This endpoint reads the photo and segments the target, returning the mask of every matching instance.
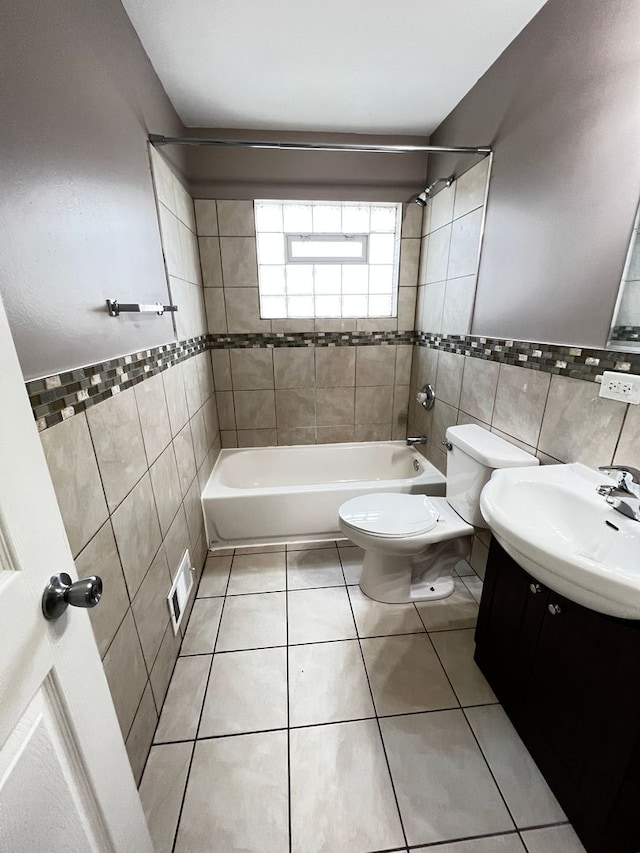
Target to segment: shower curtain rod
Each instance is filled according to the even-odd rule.
[[[488,146],[480,147],[473,147],[422,145],[387,145],[365,144],[360,145],[344,144],[298,142],[285,142],[266,140],[242,140],[230,139],[169,137],[157,134],[149,134],[149,140],[153,146],[176,145],[221,147],[241,147],[265,149],[298,150],[332,151],[370,153],[393,153],[397,154],[414,153],[451,153],[484,156],[490,154],[492,149]]]

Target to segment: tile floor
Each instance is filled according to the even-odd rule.
[[[428,850],[438,853],[582,853],[583,848],[473,660],[473,634],[482,582],[465,563],[460,565],[454,596],[442,602],[396,606],[373,603],[357,587],[363,552],[345,543],[328,543],[323,546],[243,549],[209,556],[139,790],[158,853],[249,853],[362,853]]]

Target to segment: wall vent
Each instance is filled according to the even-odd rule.
[[[183,617],[186,604],[194,582],[195,569],[191,565],[190,552],[186,550],[182,559],[169,593],[167,600],[174,635],[178,634],[178,629]]]

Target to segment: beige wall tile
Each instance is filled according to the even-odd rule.
[[[174,449],[180,485],[183,496],[186,494],[192,482],[196,475],[197,468],[196,464],[190,425],[188,423],[174,439]]]
[[[396,384],[408,385],[410,381],[412,358],[414,347],[411,345],[396,345],[396,356],[395,379]]]
[[[87,410],[87,418],[109,509],[113,510],[129,492],[147,468],[144,446],[134,391],[130,388]]]
[[[256,391],[238,391],[233,393],[237,429],[243,429],[272,428],[276,426],[275,397],[272,390],[258,390]]]
[[[532,446],[537,446],[551,378],[549,374],[501,363],[492,423],[496,428]],[[592,383],[580,383],[588,386]]]
[[[466,413],[488,424],[491,423],[500,367],[499,362],[493,362],[471,357],[465,357],[464,370],[460,407]]]
[[[399,287],[411,287],[415,288],[417,284],[420,249],[420,239],[405,239],[404,234],[401,240],[400,255],[399,280]]]
[[[401,287],[398,293],[398,307],[397,312],[398,331],[411,331],[415,328],[416,301],[417,291],[415,287]]]
[[[315,394],[313,389],[289,389],[276,391],[276,419],[278,428],[285,429],[315,426],[316,421],[315,404]]]
[[[74,556],[82,549],[108,517],[107,506],[85,414],[81,413],[42,432],[40,436],[71,550]]]
[[[457,218],[484,204],[490,159],[487,157],[468,170],[456,180],[455,185],[456,190],[453,217]]]
[[[379,423],[377,424],[356,424],[354,427],[354,441],[358,442],[373,441],[387,441],[391,439],[391,423]]]
[[[207,199],[194,199],[194,206],[197,229],[198,236],[218,236],[218,231],[216,201]]]
[[[134,386],[134,389],[148,464],[152,464],[171,441],[171,431],[162,375],[158,374]]]
[[[357,331],[364,332],[389,331],[397,331],[398,329],[397,318],[374,318],[370,319],[356,319],[356,327]]]
[[[191,358],[176,367],[182,369],[187,407],[189,417],[192,417],[202,404],[201,392],[197,365],[195,358]]]
[[[157,199],[171,211],[175,211],[176,204],[175,199],[173,173],[161,154],[156,150],[151,147],[150,151],[153,180]]]
[[[113,528],[130,597],[134,597],[161,543],[161,536],[152,488],[149,475],[146,474],[120,505],[112,516]]]
[[[625,403],[599,398],[599,386],[593,383],[561,376],[552,376],[538,447],[540,450],[564,462],[577,461],[595,467],[611,463],[625,412]]]
[[[237,447],[264,447],[275,446],[277,443],[276,429],[245,429],[237,431]]]
[[[230,351],[231,371],[234,390],[272,389],[274,385],[274,358],[272,349],[235,349]]]
[[[216,391],[227,391],[233,389],[230,361],[230,350],[212,350],[211,355],[212,363],[215,387]]]
[[[425,384],[431,384],[435,386],[437,373],[438,361],[438,351],[425,347],[417,347],[417,362],[418,366],[417,373],[417,384],[420,388]]]
[[[356,386],[392,385],[394,383],[395,373],[396,347],[390,344],[389,346],[360,346],[356,348]]]
[[[157,509],[161,532],[165,536],[182,501],[182,495],[173,446],[169,446],[161,455],[151,467],[149,471]]]
[[[316,430],[317,438],[317,443],[336,443],[349,442],[354,440],[354,425],[343,425],[341,426],[318,426]]]
[[[403,203],[402,220],[402,229],[401,233],[403,238],[420,238],[421,234],[421,230],[423,213],[423,209],[414,202]]]
[[[390,423],[390,415],[393,405],[393,385],[387,386],[357,387],[355,403],[355,423],[370,425],[375,424]]]
[[[343,333],[342,332],[356,331],[357,324],[355,319],[331,319],[324,318],[315,320],[314,325],[315,331]]]
[[[298,318],[294,319],[271,319],[271,332],[278,333],[313,332],[316,328],[316,322],[312,319],[305,319]]]
[[[205,429],[204,412],[204,407],[196,412],[190,421],[196,465],[198,469],[203,462],[208,452],[209,446]]]
[[[159,651],[150,674],[150,681],[157,710],[161,709],[166,695],[170,680],[179,651],[182,637],[179,631],[175,636],[172,627],[168,624]]]
[[[221,236],[247,236],[251,237],[255,236],[255,224],[253,202],[251,201],[227,200],[217,200],[219,232]]]
[[[158,209],[160,228],[166,268],[169,274],[180,278],[184,278],[182,266],[182,250],[180,241],[179,224],[177,217],[167,208],[163,204],[159,204]]]
[[[463,276],[473,275],[477,272],[481,235],[483,209],[480,208],[454,221],[452,225],[451,240],[447,278],[455,278]]]
[[[465,356],[454,353],[439,351],[438,362],[437,376],[435,388],[436,392],[436,397],[444,402],[457,408],[459,403],[462,383],[462,379],[465,360]]]
[[[424,290],[424,298],[422,312],[419,325],[421,331],[436,333],[442,331],[442,320],[443,316],[446,282],[443,281],[427,285]]]
[[[352,426],[355,418],[355,392],[353,388],[316,388],[316,423],[318,427]]]
[[[316,443],[316,427],[300,427],[302,428],[280,429],[277,430],[277,444],[281,446],[288,445],[311,445]]]
[[[446,440],[446,429],[450,426],[454,426],[457,421],[457,409],[447,404],[440,400],[436,400],[433,410],[432,428],[430,438],[431,444],[440,449],[442,441]]]
[[[447,225],[429,234],[425,279],[425,283],[433,283],[447,279],[447,270],[449,258],[449,250],[451,239],[451,225]]]
[[[321,388],[347,387],[355,385],[356,347],[315,347],[316,387]]]
[[[216,395],[216,400],[218,408],[218,419],[221,430],[236,429],[236,418],[235,409],[233,403],[233,391],[219,391]]]
[[[205,306],[208,332],[211,334],[225,334],[227,331],[227,325],[224,292],[222,288],[215,288],[208,287],[204,288]]]
[[[76,558],[75,563],[79,579],[97,574],[103,581],[105,592],[99,606],[89,610],[89,615],[100,654],[104,655],[114,636],[129,606],[129,600],[123,573],[110,521],[106,522]]]
[[[247,237],[233,236],[233,237],[220,237],[220,245],[224,288],[237,288],[258,287],[257,272],[256,241],[254,237]]]
[[[449,187],[444,187],[437,192],[432,198],[430,205],[431,209],[431,216],[430,231],[434,231],[451,222],[453,215],[456,185],[455,182]]]
[[[147,682],[147,674],[132,614],[129,610],[103,660],[104,668],[123,737],[127,738]]]
[[[140,782],[152,741],[153,735],[158,719],[150,684],[147,685],[126,742],[127,752],[136,784]]]
[[[169,613],[167,603],[167,598],[172,582],[164,549],[161,547],[151,565],[131,605],[140,643],[149,672],[157,655],[166,628],[169,623]]]
[[[177,365],[162,373],[172,435],[176,435],[184,426],[187,423],[189,415],[187,405],[183,376],[180,365]]]
[[[171,576],[173,579],[182,560],[185,551],[190,549],[190,542],[184,507],[181,505],[164,540],[164,546]]]
[[[313,347],[284,347],[273,349],[273,363],[275,378],[275,388],[280,389],[312,389],[315,385],[315,363]]]
[[[195,552],[198,541],[203,530],[203,515],[202,506],[200,498],[200,489],[198,480],[195,478],[192,483],[186,496],[184,502],[184,507],[191,546],[191,553],[195,563]]]
[[[466,335],[470,333],[472,320],[476,286],[476,275],[471,275],[454,279],[450,279],[446,281],[441,326],[441,330],[444,334],[455,335]]]
[[[259,307],[258,288],[257,287],[248,287],[224,288],[228,332],[232,334],[251,332],[271,332],[271,321],[261,319]]]
[[[408,419],[408,411],[410,391],[410,386],[394,385],[394,395],[392,425],[392,433],[391,438],[396,439],[403,439],[406,435]]]
[[[223,287],[222,270],[219,237],[199,237],[198,242],[201,268],[202,272],[202,281],[205,288],[211,287],[218,288]]]
[[[221,439],[221,448],[234,448],[238,447],[238,443],[237,432],[234,430],[223,430],[220,435]]]

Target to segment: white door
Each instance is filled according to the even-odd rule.
[[[5,853],[152,853],[153,849],[87,613],[71,606],[57,621],[45,621],[41,609],[41,595],[52,574],[64,572],[77,577],[44,456],[30,408],[4,309],[0,300],[0,852]]]

